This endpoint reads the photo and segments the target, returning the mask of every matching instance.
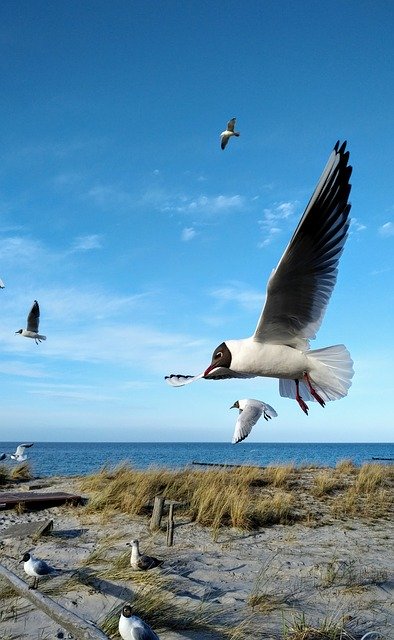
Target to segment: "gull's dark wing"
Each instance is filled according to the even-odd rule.
[[[35,300],[27,318],[27,330],[30,331],[38,333],[40,313],[39,305],[37,301]]]
[[[236,119],[234,116],[227,124],[227,130],[230,131],[234,131],[235,124],[236,120]]]
[[[303,349],[308,347],[308,340],[314,338],[322,320],[337,278],[338,264],[348,233],[350,205],[348,199],[351,187],[349,181],[352,169],[348,164],[349,154],[346,150],[346,141],[341,146],[337,142],[303,215],[281,259],[269,278],[267,289],[266,301],[254,334],[255,341],[283,344]]]

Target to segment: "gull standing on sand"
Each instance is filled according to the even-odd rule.
[[[127,546],[131,546],[132,548],[130,560],[130,565],[133,569],[138,570],[148,570],[156,567],[162,564],[164,561],[147,555],[141,554],[139,550],[139,540],[133,540],[129,543],[126,543]]]
[[[234,130],[236,119],[234,116],[227,124],[227,126],[226,130],[222,132],[220,136],[221,142],[221,149],[224,150],[230,138],[234,136],[239,137],[240,133],[239,132],[235,132]]]
[[[28,459],[27,458],[27,454],[25,454],[25,449],[32,447],[34,443],[24,443],[17,446],[15,453],[10,455],[11,459],[15,460],[18,462],[23,462]]]
[[[155,632],[151,628],[151,627],[140,618],[132,614],[132,610],[130,605],[125,605],[122,609],[119,621],[118,629],[122,639],[125,640],[159,640],[159,638]]]
[[[26,574],[34,578],[32,586],[28,588],[37,589],[40,578],[48,576],[52,576],[59,575],[60,571],[47,564],[45,561],[34,557],[30,552],[26,552],[20,562],[23,562],[23,567]]]
[[[39,325],[40,313],[39,305],[36,299],[34,302],[30,311],[27,318],[27,328],[16,331],[15,334],[21,334],[22,336],[34,339],[36,343],[46,340],[46,336],[38,334]]]
[[[242,399],[236,401],[229,409],[235,408],[239,409],[239,415],[236,424],[232,440],[232,444],[235,444],[245,439],[250,433],[253,427],[258,421],[262,414],[267,421],[273,417],[277,417],[277,412],[268,404],[258,400],[252,399]]]
[[[315,350],[309,349],[309,340],[314,338],[320,326],[337,278],[339,260],[348,234],[350,205],[348,199],[351,187],[349,181],[352,169],[348,164],[349,154],[346,150],[346,141],[341,145],[337,142],[308,204],[281,259],[268,280],[266,300],[254,333],[250,338],[223,341],[214,351],[211,362],[204,372],[196,376],[166,375],[166,381],[173,386],[182,386],[200,378],[211,379],[265,377],[279,378],[279,394],[284,397],[295,398],[302,410],[308,415],[309,408],[305,401],[317,401],[323,408],[327,401],[335,400],[346,396],[354,373],[352,360],[346,347],[342,344]]]

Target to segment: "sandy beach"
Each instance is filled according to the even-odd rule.
[[[244,531],[231,527],[222,527],[216,532],[193,521],[184,513],[175,513],[174,546],[166,546],[165,517],[161,529],[153,534],[149,530],[149,515],[133,516],[123,513],[104,514],[91,512],[84,506],[62,506],[43,510],[19,512],[14,509],[0,512],[1,550],[0,562],[23,579],[27,578],[19,561],[26,550],[34,549],[35,554],[63,572],[60,576],[40,581],[39,590],[84,618],[91,620],[105,630],[109,637],[120,638],[114,627],[107,627],[109,614],[125,602],[134,603],[136,614],[143,617],[149,609],[149,623],[162,640],[216,638],[334,638],[332,630],[339,627],[346,629],[350,637],[359,638],[369,630],[380,630],[383,638],[393,637],[393,518],[331,518],[324,504],[316,502],[314,516],[310,521],[261,527],[255,531]],[[2,640],[20,639],[39,640],[68,637],[66,631],[26,600],[12,592],[2,578],[0,582],[1,609],[0,636]],[[53,519],[53,532],[34,541],[30,538],[17,539],[6,532],[13,524]],[[139,540],[142,551],[163,560],[163,565],[147,572],[134,572],[129,565],[130,548],[125,544],[135,538]],[[51,478],[40,491],[68,491],[90,497],[86,492],[81,492],[79,478]],[[307,626],[321,630],[321,635],[296,635],[296,631]],[[13,491],[27,490],[23,483],[11,486]]]

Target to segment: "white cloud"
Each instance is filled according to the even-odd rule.
[[[268,245],[273,241],[274,237],[281,232],[281,224],[282,222],[292,218],[298,205],[297,201],[292,202],[286,202],[274,203],[274,206],[270,208],[265,208],[263,211],[263,218],[258,221],[265,237],[258,244],[259,247],[264,247]]]
[[[394,235],[394,223],[390,221],[385,223],[381,226],[378,229],[379,234],[384,237],[390,237]]]
[[[101,237],[96,234],[89,234],[91,235],[78,236],[75,240],[72,249],[73,252],[82,251],[86,251],[94,249],[100,249],[102,246],[101,241]]]
[[[195,198],[181,195],[174,199],[168,199],[161,208],[162,211],[197,214],[205,214],[209,215],[243,208],[245,204],[245,198],[239,194],[231,196],[221,194],[216,196],[211,196],[201,195]]]
[[[135,205],[135,199],[132,194],[118,187],[110,185],[96,185],[87,192],[87,196],[95,202],[96,204],[102,208],[109,208],[116,207],[129,208]]]
[[[239,306],[249,311],[261,310],[265,297],[265,295],[260,291],[252,290],[242,283],[238,282],[233,282],[228,285],[214,289],[210,291],[210,296],[220,303],[235,303]]]
[[[358,232],[366,230],[367,227],[362,223],[359,222],[357,218],[351,218],[350,223],[350,232]]]
[[[187,227],[182,230],[181,240],[185,242],[189,241],[196,236],[196,230],[192,227]]]

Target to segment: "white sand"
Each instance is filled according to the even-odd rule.
[[[239,630],[238,638],[283,638],[283,617],[292,623],[296,615],[304,612],[310,624],[321,625],[324,619],[336,621],[346,618],[356,638],[371,629],[380,629],[387,639],[393,636],[393,577],[394,555],[392,551],[393,523],[386,520],[363,522],[353,519],[315,528],[298,524],[290,526],[278,525],[265,528],[256,533],[244,533],[231,529],[223,529],[217,541],[213,540],[211,531],[190,522],[183,516],[177,517],[173,548],[165,546],[165,531],[150,535],[148,518],[131,518],[119,514],[103,525],[98,516],[88,516],[82,507],[57,507],[47,510],[17,514],[14,510],[0,512],[0,535],[11,524],[51,518],[55,521],[52,535],[41,537],[35,546],[30,539],[15,540],[2,536],[0,562],[26,580],[22,564],[17,563],[25,551],[33,548],[36,555],[56,567],[81,571],[83,561],[93,552],[105,548],[112,560],[128,550],[124,544],[134,538],[140,539],[141,551],[165,560],[164,565],[148,573],[171,578],[176,586],[177,599],[183,612],[204,602],[215,611],[222,624],[228,628],[245,625],[244,631]],[[125,568],[124,575],[115,580],[106,578],[94,586],[75,583],[71,589],[64,592],[63,587],[71,576],[67,574],[41,582],[39,589],[79,615],[100,624],[114,606],[133,599],[135,592],[147,585],[153,577]],[[41,640],[56,638],[60,627],[22,598],[13,596],[1,602],[0,639]],[[173,631],[155,626],[155,630],[163,640],[218,638],[223,636],[202,631]],[[63,479],[45,491],[77,491],[70,480]],[[84,570],[92,576],[107,565],[102,559]],[[260,606],[251,609],[250,599],[253,595],[260,598]]]

